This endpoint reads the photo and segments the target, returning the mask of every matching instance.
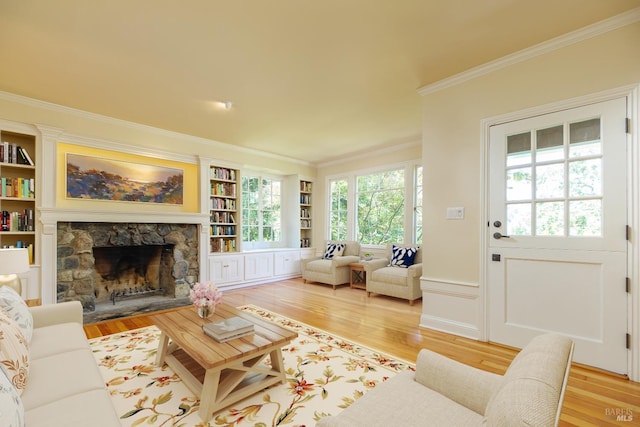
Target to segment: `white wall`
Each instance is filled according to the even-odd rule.
[[[425,94],[423,100],[424,229],[423,286],[424,294],[422,324],[460,334],[478,338],[484,335],[483,296],[480,259],[482,225],[481,121],[490,117],[625,86],[640,83],[640,24],[635,23],[486,74],[453,86]],[[461,221],[446,221],[445,213],[448,206],[464,206],[466,217]]]

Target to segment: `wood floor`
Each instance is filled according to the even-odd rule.
[[[301,279],[293,279],[277,283],[224,292],[224,302],[236,306],[252,304],[336,334],[370,347],[375,348],[413,363],[420,349],[427,348],[472,366],[496,373],[503,374],[518,350],[499,345],[481,342],[418,327],[422,306],[418,301],[411,307],[406,301],[380,296],[367,297],[364,290],[341,287],[334,291],[330,286],[311,283],[305,285]],[[574,363],[571,372],[561,417],[561,426],[621,426],[640,425],[640,383],[631,382],[624,377]],[[87,325],[84,332],[91,338],[151,325],[147,316],[140,316]],[[632,416],[632,421],[616,422],[616,412]]]

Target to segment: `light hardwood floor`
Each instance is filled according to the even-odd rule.
[[[236,306],[251,304],[267,309],[406,360],[413,363],[420,348],[428,348],[467,364],[489,371],[503,374],[518,350],[495,344],[481,342],[419,327],[422,305],[420,301],[411,306],[405,301],[381,296],[366,297],[366,291],[343,286],[334,291],[330,286],[312,283],[304,284],[301,278],[225,292],[224,302]],[[561,426],[611,426],[640,425],[640,383],[631,382],[624,377],[574,363],[571,372],[561,417]],[[151,325],[147,316],[139,316],[92,324],[84,326],[87,337],[91,338]],[[633,422],[616,422],[615,411],[622,411],[633,416]]]

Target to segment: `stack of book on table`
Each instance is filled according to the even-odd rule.
[[[238,316],[236,316],[220,321],[206,323],[202,326],[204,333],[219,342],[224,342],[250,334],[254,332],[254,324],[247,320]]]

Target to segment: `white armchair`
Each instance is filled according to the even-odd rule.
[[[387,250],[387,258],[381,258],[363,262],[366,274],[366,286],[367,296],[375,293],[409,300],[410,306],[415,302],[413,301],[422,297],[419,280],[422,274],[422,248],[418,249],[414,259],[414,263],[407,268],[395,267],[389,265],[392,258],[392,250],[393,244],[389,244]],[[416,245],[400,244],[394,244],[398,247],[416,247]]]
[[[327,241],[327,244],[332,243],[342,243],[346,245],[342,256],[336,256],[332,259],[324,259],[320,256],[310,258],[302,259],[302,276],[305,283],[310,282],[318,282],[332,285],[335,290],[337,285],[346,284],[350,283],[350,272],[349,263],[359,262],[360,244],[354,241]]]

